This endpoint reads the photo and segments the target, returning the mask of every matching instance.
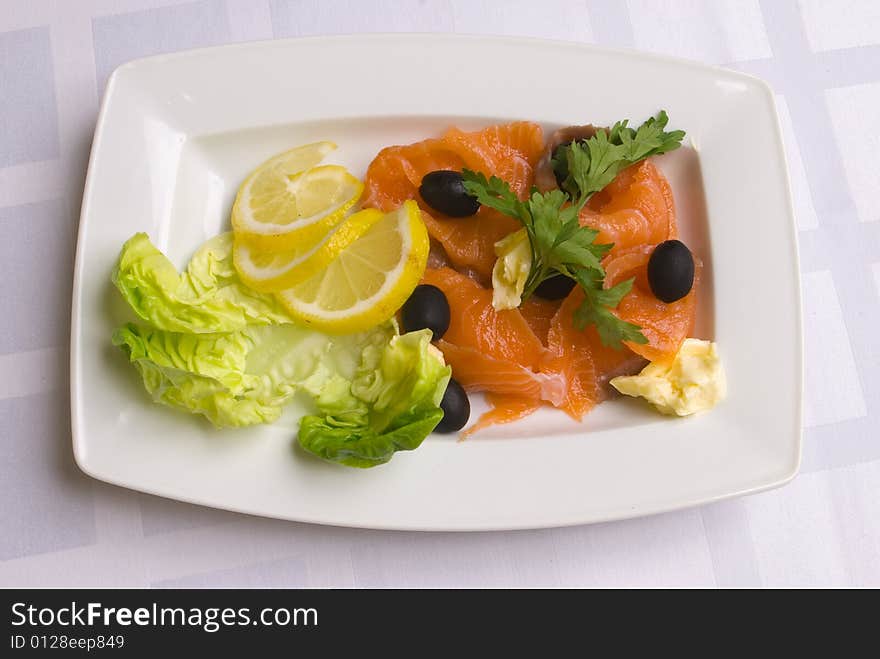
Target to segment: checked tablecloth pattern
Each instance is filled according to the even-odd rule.
[[[560,586],[701,586],[880,585],[880,206],[880,4],[874,0],[628,0],[197,0],[0,0],[0,537],[0,586]],[[71,458],[67,355],[73,251],[86,165],[100,98],[110,71],[129,59],[152,54],[239,41],[369,31],[429,31],[528,35],[660,52],[722,65],[767,79],[778,95],[796,204],[803,278],[806,361],[804,460],[800,477],[783,489],[711,506],[627,522],[552,530],[484,534],[416,534],[338,529],[253,518],[167,501],[94,482],[78,471]]]

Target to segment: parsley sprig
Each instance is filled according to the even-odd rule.
[[[609,132],[600,128],[592,138],[558,148],[552,163],[555,171],[563,179],[562,188],[542,193],[533,188],[525,202],[519,199],[506,182],[494,176],[487,179],[482,173],[463,170],[464,186],[482,204],[520,221],[526,230],[531,248],[532,266],[521,298],[525,299],[546,279],[559,273],[573,279],[583,290],[585,299],[574,314],[574,323],[580,329],[594,323],[603,344],[620,348],[622,340],[642,344],[648,342],[639,326],[622,320],[612,312],[632,287],[633,279],[626,280],[608,289],[604,288],[605,273],[600,261],[614,245],[594,242],[599,231],[579,225],[578,216],[591,195],[606,187],[621,170],[652,155],[668,152],[679,147],[684,131],[664,132],[669,117],[662,111],[655,117],[650,118],[637,129],[630,128],[627,121],[616,122]]]
[[[628,126],[628,120],[616,122],[609,132],[600,128],[592,138],[561,146],[556,151],[552,163],[554,171],[563,181],[561,187],[574,199],[599,192],[610,183],[622,169],[654,155],[658,155],[677,149],[685,135],[685,131],[664,132],[669,119],[666,112],[661,110],[656,117],[649,118],[637,130]]]

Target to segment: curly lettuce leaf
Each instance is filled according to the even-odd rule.
[[[316,414],[303,417],[297,439],[305,450],[327,460],[361,468],[387,462],[396,451],[416,449],[443,417],[439,405],[451,374],[440,353],[431,346],[429,330],[400,335],[393,320],[358,335],[332,336],[295,325],[273,297],[252,291],[240,282],[231,261],[232,235],[220,235],[199,248],[184,273],[179,274],[169,260],[153,246],[145,234],[138,234],[125,243],[112,279],[134,311],[150,325],[128,324],[115,331],[112,342],[124,350],[155,402],[207,417],[217,427],[244,426],[275,421],[296,392],[304,392],[313,400]]]
[[[137,233],[125,243],[112,273],[112,281],[137,315],[157,329],[194,334],[239,331],[251,325],[263,325],[293,322],[274,296],[257,292],[244,285],[237,276],[232,261],[232,233],[221,234],[206,242],[194,255],[184,272],[180,273],[166,256],[156,248],[144,233]]]
[[[253,392],[244,371],[247,354],[254,344],[244,333],[210,334],[196,335],[169,332],[128,324],[116,330],[113,335],[113,344],[123,349],[140,374],[145,388],[154,401],[177,409],[203,415],[218,427],[239,427],[275,421],[281,413],[281,406],[249,394]]]
[[[334,337],[293,325],[255,327],[239,332],[197,335],[164,331],[128,323],[113,334],[113,343],[124,350],[141,375],[145,387],[155,401],[186,411],[203,415],[218,427],[243,426],[274,421],[297,391],[303,390],[319,401],[329,399],[350,409],[361,404],[349,391],[351,381],[359,366],[358,356],[369,346],[386,343],[395,335],[395,328],[389,323],[367,333],[345,337]]]
[[[334,336],[296,325],[252,327],[244,332],[255,344],[246,357],[245,372],[265,400],[273,400],[284,405],[296,391],[302,390],[315,400],[317,405],[351,407],[355,400],[349,391],[352,380],[360,367],[362,353],[388,344],[397,334],[396,324],[388,322],[362,333]]]
[[[352,405],[349,399],[343,406],[334,401],[317,401],[319,414],[302,418],[297,441],[303,449],[323,459],[355,467],[369,467],[388,462],[396,451],[416,449],[442,419],[443,413],[439,406],[451,374],[439,351],[430,344],[431,334],[429,329],[394,337],[383,346],[371,345],[362,350],[362,360],[348,391],[357,403]]]
[[[302,419],[298,437],[299,444],[307,451],[325,460],[359,468],[368,468],[388,462],[396,451],[416,449],[442,419],[443,411],[436,407],[410,423],[385,432],[379,432],[368,426],[359,425],[351,426],[336,423],[332,417],[307,416]]]
[[[439,405],[451,374],[441,355],[431,344],[429,330],[398,335],[394,323],[386,323],[366,333],[347,336],[331,336],[291,324],[248,328],[244,331],[198,335],[160,330],[135,324],[123,325],[113,334],[113,343],[123,349],[140,374],[145,387],[155,402],[207,417],[216,427],[237,427],[273,422],[297,392],[306,392],[314,402],[317,414],[302,418],[297,442],[307,451],[323,459],[351,466],[366,467],[387,462],[397,450],[415,450],[443,417]]]

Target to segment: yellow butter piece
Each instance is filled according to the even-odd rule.
[[[651,362],[638,375],[616,377],[609,382],[621,393],[630,396],[644,398],[663,414],[684,416],[711,409],[726,396],[726,379],[723,367],[714,342],[688,338],[683,343],[675,357],[670,363]]]

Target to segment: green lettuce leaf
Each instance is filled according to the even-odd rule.
[[[293,322],[274,296],[257,292],[247,287],[239,279],[232,263],[232,233],[221,234],[206,242],[194,255],[185,271],[181,275],[170,260],[155,247],[145,233],[138,233],[124,244],[112,274],[112,280],[137,315],[155,328],[174,332],[207,333],[238,331],[250,326]]]
[[[416,449],[442,419],[443,411],[436,407],[410,423],[388,431],[381,433],[367,426],[355,426],[335,425],[331,417],[307,416],[302,419],[298,437],[299,444],[306,450],[326,460],[343,464],[351,467],[368,468],[388,462],[396,451]]]
[[[282,411],[279,405],[265,402],[258,397],[246,395],[251,392],[244,370],[247,354],[253,345],[245,333],[208,334],[196,335],[168,332],[129,324],[116,330],[113,335],[113,343],[123,349],[142,377],[144,386],[155,402],[186,411],[202,414],[218,427],[231,427],[252,425],[276,420]]]
[[[297,442],[307,451],[326,460],[356,467],[368,467],[387,462],[397,450],[415,450],[443,417],[439,406],[451,373],[441,354],[430,344],[431,334],[428,330],[400,335],[393,320],[358,335],[332,336],[295,325],[273,297],[250,290],[240,282],[231,261],[232,235],[223,234],[201,246],[182,275],[144,234],[137,234],[124,245],[112,280],[133,309],[148,325],[130,323],[114,331],[113,344],[121,348],[140,374],[145,387],[155,402],[204,416],[218,427],[234,427],[273,422],[296,393],[303,392],[312,399],[316,413],[302,418]]]
[[[363,349],[361,363],[342,402],[327,396],[317,401],[319,414],[303,417],[297,440],[303,449],[324,459],[355,467],[369,467],[388,462],[397,450],[414,450],[442,419],[443,413],[439,406],[451,374],[439,351],[430,344],[431,334],[429,329],[394,337],[384,345],[369,345]]]
[[[361,404],[350,392],[350,383],[358,367],[358,356],[368,347],[389,342],[396,332],[394,326],[389,323],[366,333],[343,337],[333,337],[294,325],[252,327],[240,332],[201,334],[176,333],[130,324],[120,328],[113,334],[113,343],[124,350],[141,375],[145,387],[155,401],[183,410],[204,415],[218,427],[243,426],[274,421],[297,391],[303,390],[319,401],[329,397],[336,404],[352,408]]]

